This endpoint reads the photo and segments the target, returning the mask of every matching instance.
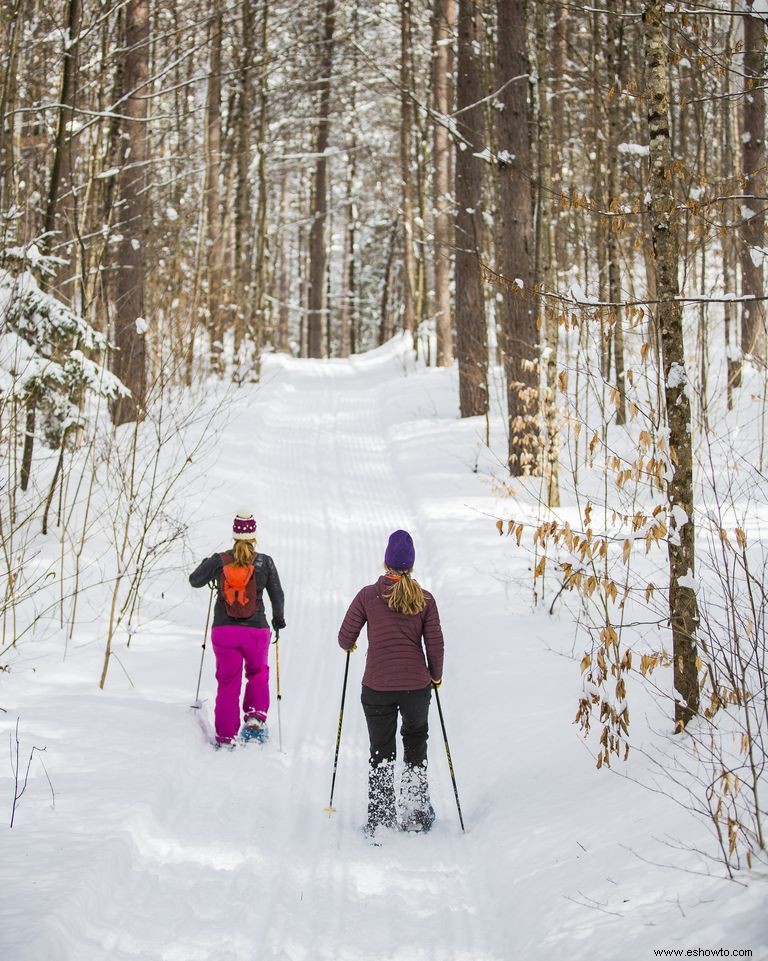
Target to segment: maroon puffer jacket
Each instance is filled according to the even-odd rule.
[[[442,679],[444,644],[438,611],[434,598],[425,591],[426,607],[420,614],[406,615],[389,609],[385,595],[393,583],[383,574],[376,583],[362,588],[351,603],[340,629],[338,642],[343,649],[348,650],[355,644],[363,627],[367,622],[368,648],[366,666],[362,681],[366,686],[379,691],[417,690],[428,686],[432,679]]]

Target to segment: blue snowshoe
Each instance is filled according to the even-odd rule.
[[[264,720],[254,717],[248,719],[241,730],[240,735],[241,739],[246,743],[252,742],[263,743],[267,741],[269,737],[269,730]]]

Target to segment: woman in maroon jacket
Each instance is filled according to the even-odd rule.
[[[370,754],[367,833],[373,835],[379,826],[392,828],[398,825],[395,802],[394,769],[398,712],[403,720],[401,728],[405,765],[401,782],[401,827],[405,830],[429,831],[435,817],[429,796],[427,777],[428,714],[433,684],[440,685],[442,677],[444,646],[436,600],[411,577],[416,551],[407,531],[399,530],[390,535],[384,560],[386,574],[357,594],[347,612],[339,632],[339,644],[345,650],[352,650],[363,627],[367,623],[368,647],[361,699],[369,731]]]

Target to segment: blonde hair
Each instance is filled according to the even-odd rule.
[[[411,571],[396,571],[385,565],[385,571],[396,579],[390,589],[384,595],[387,600],[389,608],[403,614],[410,615],[421,613],[426,606],[426,600],[424,592],[418,582],[411,577]]]
[[[239,539],[234,542],[232,552],[234,565],[238,567],[243,567],[252,564],[256,553],[255,546],[255,539],[251,541]]]

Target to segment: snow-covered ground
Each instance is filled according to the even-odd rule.
[[[104,640],[96,626],[80,633],[62,661],[62,644],[35,640],[20,646],[7,675],[0,675],[0,734],[6,739],[19,720],[22,764],[33,745],[40,747],[55,793],[55,806],[37,755],[12,830],[3,829],[0,869],[0,957],[5,961],[591,961],[652,959],[658,949],[751,950],[751,958],[768,958],[767,881],[753,874],[726,882],[698,852],[711,843],[705,830],[668,797],[642,788],[644,758],[637,753],[617,772],[598,771],[572,723],[581,684],[571,614],[532,607],[527,555],[496,534],[493,518],[511,513],[488,477],[499,466],[483,448],[484,423],[457,420],[455,372],[416,367],[402,339],[349,361],[312,362],[270,355],[260,385],[238,389],[215,449],[196,467],[188,498],[192,556],[172,558],[144,591],[141,622],[128,650],[120,637],[115,649],[129,677],[113,663],[105,692],[97,690]],[[417,548],[416,577],[437,596],[446,638],[445,678],[441,693],[467,831],[461,833],[434,704],[429,773],[438,821],[429,836],[391,836],[376,848],[363,840],[367,746],[358,692],[366,645],[353,654],[333,814],[327,812],[344,662],[335,634],[355,590],[378,576],[388,533],[399,526],[412,531]],[[204,741],[192,711],[208,592],[189,589],[183,569],[229,544],[232,516],[246,504],[257,516],[260,548],[274,557],[286,591],[286,628],[280,643],[283,753],[278,750],[276,704],[270,716],[273,738],[267,746],[215,753]],[[0,780],[0,816],[8,823],[14,784],[5,765]],[[215,685],[210,649],[204,665],[202,697],[210,714]]]

